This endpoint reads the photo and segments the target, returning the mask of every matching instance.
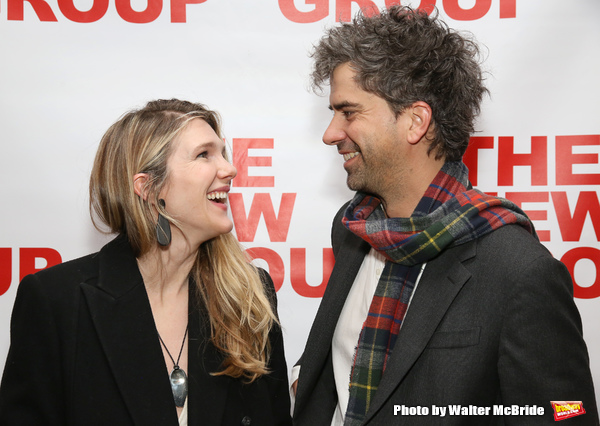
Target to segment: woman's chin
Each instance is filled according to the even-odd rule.
[[[223,223],[215,224],[215,225],[212,230],[212,234],[214,234],[209,238],[211,239],[221,235],[227,234],[231,232],[232,231],[234,226],[232,221],[228,219],[227,221],[223,221]]]

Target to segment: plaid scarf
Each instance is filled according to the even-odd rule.
[[[342,223],[352,232],[366,241],[376,250],[386,257],[386,264],[377,286],[367,317],[360,335],[350,379],[350,395],[344,426],[362,424],[379,384],[407,309],[410,298],[423,263],[431,260],[448,247],[462,244],[480,237],[504,225],[515,223],[521,225],[535,236],[533,225],[521,209],[508,200],[487,195],[470,187],[468,180],[468,170],[462,162],[447,162],[442,168],[430,185],[410,218],[387,218],[378,198],[358,192],[346,210]]]

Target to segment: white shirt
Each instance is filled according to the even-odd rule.
[[[338,402],[332,420],[331,426],[343,426],[349,398],[349,389],[350,377],[356,348],[363,325],[367,317],[374,294],[381,275],[385,266],[385,257],[372,248],[364,259],[349,292],[335,329],[332,342],[332,358],[334,379],[338,397]],[[423,264],[408,303],[409,307],[426,264]],[[300,366],[295,366],[292,370],[291,383],[295,382],[299,375]]]
[[[363,261],[351,288],[337,323],[332,342],[332,358],[334,377],[338,397],[338,401],[332,422],[332,426],[343,425],[349,398],[349,384],[356,348],[363,325],[367,317],[372,300],[380,277],[385,266],[385,258],[372,248]]]
[[[186,398],[183,409],[180,415],[178,420],[179,422],[179,426],[188,426],[188,399],[186,396]]]

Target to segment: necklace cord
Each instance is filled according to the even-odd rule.
[[[179,369],[179,363],[180,359],[188,332],[189,324],[186,328],[183,339],[179,354],[176,363],[175,361],[159,333],[157,329],[157,332],[158,336],[161,343],[162,344],[174,365],[174,369]]]

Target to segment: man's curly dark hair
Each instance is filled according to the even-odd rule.
[[[468,147],[470,135],[474,132],[473,122],[480,110],[480,103],[487,90],[484,86],[478,46],[473,39],[450,29],[435,13],[430,16],[424,11],[404,6],[394,6],[371,17],[361,12],[350,22],[329,29],[314,49],[311,55],[315,62],[312,77],[313,90],[321,89],[330,79],[334,70],[341,64],[348,63],[355,70],[358,86],[386,100],[393,111],[398,114],[418,100],[426,102],[432,109],[435,134],[429,149],[435,152],[436,159],[444,158],[448,161],[459,161]]]

